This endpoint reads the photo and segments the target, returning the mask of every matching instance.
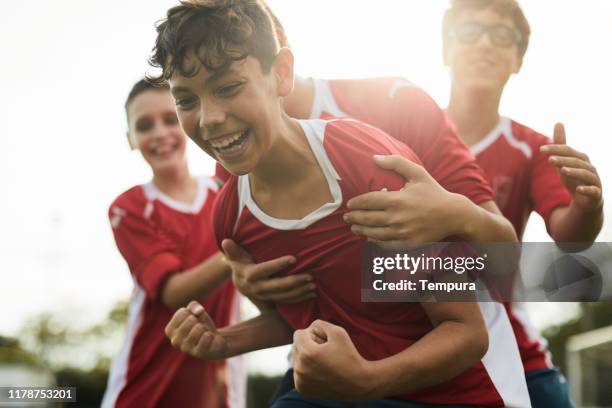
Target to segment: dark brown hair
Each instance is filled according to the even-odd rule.
[[[527,49],[530,35],[530,26],[520,6],[516,0],[451,0],[449,9],[445,12],[443,20],[443,40],[446,48],[450,32],[460,14],[466,11],[476,10],[490,8],[500,15],[511,17],[515,26],[521,34],[521,41],[518,45],[519,56],[523,58]]]
[[[154,82],[168,79],[176,72],[188,77],[197,75],[197,66],[186,66],[187,53],[194,52],[200,62],[207,70],[214,71],[225,69],[233,62],[251,56],[258,60],[264,73],[268,73],[279,49],[279,45],[271,18],[265,7],[257,0],[196,0],[183,2],[167,11],[167,17],[156,25],[158,35],[150,60],[151,66],[162,68],[162,74],[158,77],[147,77]]]
[[[167,82],[163,81],[160,81],[156,83],[153,83],[144,78],[136,82],[132,87],[125,102],[124,106],[126,113],[126,118],[128,115],[128,107],[132,100],[145,91],[150,90],[169,90],[169,86]]]

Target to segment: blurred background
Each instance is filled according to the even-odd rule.
[[[146,61],[155,39],[154,24],[176,0],[144,0],[93,2],[62,0],[51,2],[36,0],[25,2],[0,2],[0,43],[3,57],[0,66],[4,98],[0,102],[0,184],[3,193],[0,202],[0,385],[9,378],[36,384],[52,383],[79,387],[79,406],[98,406],[111,359],[120,345],[132,283],[127,267],[116,249],[107,218],[107,207],[118,194],[134,185],[148,181],[152,174],[137,152],[130,151],[125,136],[126,126],[123,106],[129,87],[149,69]],[[612,3],[608,0],[523,0],[522,5],[533,30],[521,73],[508,83],[500,112],[551,136],[555,121],[565,122],[570,146],[588,153],[604,181],[605,213],[610,220],[612,195],[607,177],[612,175],[610,115],[612,56]],[[320,0],[298,1],[267,0],[284,24],[296,56],[296,71],[304,76],[339,78],[402,75],[423,87],[444,107],[448,99],[449,79],[441,57],[441,19],[447,0]],[[528,307],[536,324],[549,340],[554,360],[566,373],[570,364],[573,368],[572,386],[582,390],[584,406],[612,406],[612,333],[605,329],[568,340],[572,336],[612,325],[612,306],[608,304],[539,303]],[[261,406],[274,382],[270,378],[285,372],[287,347],[249,354],[251,406]],[[213,161],[190,144],[190,165],[194,173],[213,174]],[[536,215],[530,221],[524,239],[528,241],[549,241],[542,221]],[[612,228],[607,221],[598,241],[612,242]],[[255,313],[252,306],[244,304],[245,316]]]

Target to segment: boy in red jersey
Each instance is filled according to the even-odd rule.
[[[133,187],[120,195],[109,208],[109,217],[117,246],[127,262],[134,281],[134,290],[131,297],[126,339],[111,369],[102,407],[175,407],[179,406],[206,407],[217,406],[244,407],[245,375],[238,359],[230,363],[201,361],[179,352],[171,347],[162,331],[175,310],[193,299],[200,299],[218,325],[226,325],[238,320],[238,302],[234,287],[227,279],[229,272],[216,248],[212,227],[212,203],[218,192],[218,185],[210,177],[194,177],[189,174],[185,155],[186,137],[179,125],[174,104],[168,86],[156,87],[142,79],[134,85],[127,99],[128,136],[131,146],[138,149],[153,171],[153,180],[146,184]],[[228,390],[223,390],[225,379],[220,380],[221,369],[228,371]]]
[[[259,262],[289,252],[298,254],[290,274],[310,270],[318,285],[318,297],[297,305],[278,305],[278,312],[269,311],[250,321],[218,330],[198,303],[177,312],[166,330],[174,345],[201,358],[219,358],[290,342],[292,330],[296,330],[296,382],[298,389],[317,397],[350,400],[375,400],[371,406],[426,406],[431,403],[443,406],[505,406],[495,383],[480,360],[486,349],[486,333],[477,303],[365,304],[360,302],[359,256],[363,239],[351,233],[343,218],[348,198],[385,187],[397,190],[406,182],[400,177],[377,167],[371,159],[374,154],[400,154],[418,163],[415,153],[376,129],[351,120],[297,121],[288,117],[282,109],[282,98],[291,92],[293,84],[293,58],[289,49],[278,49],[270,18],[258,2],[250,1],[184,3],[168,11],[168,18],[158,26],[158,36],[152,63],[163,68],[163,76],[170,81],[183,128],[198,145],[236,176],[230,177],[216,201],[215,222],[217,238],[235,237]],[[335,401],[311,400],[297,392],[277,402],[278,407],[314,405],[337,406]],[[398,399],[378,400],[392,395]],[[318,319],[333,321],[336,325]]]
[[[530,27],[516,0],[453,0],[443,19],[444,47],[444,61],[451,71],[452,82],[450,100],[447,111],[457,127],[460,136],[470,148],[494,189],[495,200],[505,216],[512,222],[518,237],[522,237],[528,217],[534,210],[542,216],[551,237],[558,242],[593,242],[600,230],[603,222],[602,185],[596,170],[586,155],[573,149],[566,144],[565,130],[560,123],[555,126],[552,144],[550,139],[527,127],[499,114],[499,105],[505,85],[510,76],[519,72],[528,45]],[[507,308],[520,349],[533,407],[572,407],[565,381],[553,367],[544,343],[530,323],[525,312],[516,305],[507,304]]]

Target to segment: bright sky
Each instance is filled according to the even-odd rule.
[[[0,182],[4,199],[0,201],[0,259],[2,263],[2,283],[0,287],[0,334],[14,334],[27,316],[44,311],[55,311],[81,323],[101,318],[116,300],[128,297],[131,289],[129,273],[114,244],[105,210],[116,195],[133,185],[147,181],[151,174],[137,152],[131,152],[126,142],[123,103],[130,86],[147,70],[146,60],[154,40],[153,22],[164,16],[165,10],[177,2],[173,0],[141,0],[96,2],[63,0],[54,1],[0,2],[0,44],[4,62],[0,66],[5,98],[0,103]],[[612,2],[605,0],[540,0],[522,2],[534,32],[521,74],[508,83],[501,112],[550,135],[555,121],[565,122],[570,145],[589,154],[606,184],[612,172],[609,120],[612,62]],[[268,0],[284,24],[296,56],[297,71],[302,75],[332,78],[401,75],[421,85],[444,107],[450,80],[441,60],[440,20],[447,0],[320,0],[296,1]],[[273,373],[283,370],[283,352],[274,352],[251,359],[251,368]],[[192,146],[190,160],[194,172],[212,173],[213,162]],[[535,317],[541,327],[551,322],[569,306],[545,305]],[[548,239],[541,221],[533,218],[525,239],[536,241]],[[612,197],[610,187],[605,185],[606,211],[609,220]],[[599,240],[612,241],[612,229],[608,222]]]

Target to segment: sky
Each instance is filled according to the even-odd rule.
[[[0,70],[4,97],[0,102],[0,184],[3,198],[0,202],[0,255],[1,265],[0,306],[0,334],[14,335],[27,317],[45,311],[57,313],[79,326],[102,318],[116,301],[129,297],[132,283],[127,268],[115,247],[105,212],[115,196],[133,185],[148,181],[152,174],[137,152],[130,151],[125,136],[124,100],[132,84],[148,70],[147,59],[155,38],[154,23],[177,1],[157,0],[108,1],[104,2],[59,0],[52,2],[38,0],[25,2],[0,2],[0,49],[4,50]],[[603,179],[606,217],[610,220],[612,195],[606,184],[612,170],[609,118],[612,63],[612,3],[608,0],[526,0],[521,3],[532,27],[531,42],[520,74],[508,82],[500,112],[549,135],[558,120],[566,124],[569,145],[588,153]],[[449,77],[441,56],[440,20],[447,0],[312,0],[306,1],[268,0],[283,23],[296,56],[296,71],[303,76],[343,78],[401,75],[422,86],[444,107],[448,99]],[[273,374],[284,370],[284,350],[251,355],[249,362],[251,369]],[[533,313],[539,328],[567,317],[575,310],[572,305],[540,304]],[[214,162],[190,144],[190,166],[195,173],[212,174]],[[534,241],[549,240],[541,220],[533,215],[524,239]],[[599,241],[612,241],[612,228],[607,221]]]

